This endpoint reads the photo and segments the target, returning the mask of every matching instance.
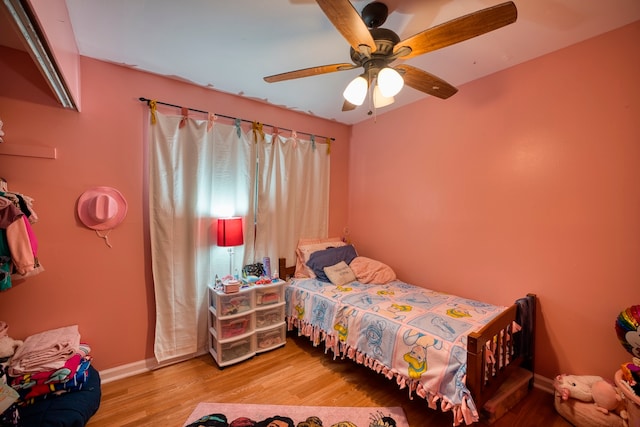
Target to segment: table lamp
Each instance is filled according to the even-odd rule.
[[[231,217],[229,218],[222,218],[218,219],[217,236],[217,245],[221,247],[228,247],[229,257],[230,273],[228,274],[232,275],[233,269],[232,261],[233,262],[233,246],[238,246],[243,244],[243,238],[242,217]]]

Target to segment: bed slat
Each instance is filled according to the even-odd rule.
[[[528,348],[531,354],[518,353],[516,340],[521,339],[520,334],[526,332],[513,333],[513,322],[517,320],[519,305],[513,304],[490,323],[480,330],[469,334],[467,346],[467,375],[466,384],[472,395],[477,407],[481,408],[491,397],[511,373],[520,366],[525,366],[532,370],[533,362],[533,348],[534,338],[532,333],[525,337],[529,342]],[[535,295],[529,294],[527,299],[532,311],[531,315],[535,317]],[[496,364],[488,363],[492,351]]]

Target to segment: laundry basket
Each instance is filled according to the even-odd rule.
[[[615,375],[615,382],[618,389],[622,391],[625,397],[627,403],[628,421],[628,427],[640,427],[640,397],[633,392],[622,378],[622,371],[618,370]]]

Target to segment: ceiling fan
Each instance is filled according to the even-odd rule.
[[[394,95],[400,91],[404,84],[435,97],[446,99],[457,93],[457,88],[436,76],[408,64],[390,65],[397,60],[404,60],[461,42],[494,30],[515,22],[517,18],[517,10],[513,0],[471,13],[425,30],[403,40],[393,31],[381,27],[388,15],[388,8],[384,3],[375,1],[365,6],[362,11],[362,18],[348,0],[316,0],[323,12],[350,45],[350,56],[353,63],[340,63],[307,68],[264,77],[265,81],[270,83],[354,69],[362,67],[365,71],[350,83],[343,94],[345,100],[342,110],[346,111],[354,109],[363,103],[373,84],[373,95],[374,106],[378,108],[392,103]]]

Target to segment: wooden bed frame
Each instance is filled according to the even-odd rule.
[[[479,411],[485,403],[495,395],[498,389],[516,369],[523,368],[533,373],[534,368],[536,294],[527,294],[526,298],[531,318],[528,323],[534,327],[530,331],[525,328],[510,340],[513,322],[518,320],[519,304],[515,303],[481,329],[468,335],[467,350],[467,367],[466,384]],[[279,258],[279,275],[281,279],[286,281],[294,277],[295,266],[287,267],[285,258]],[[487,353],[492,350],[497,363],[500,368],[495,369],[493,364],[487,364]],[[533,374],[528,385],[530,389],[533,385]]]

